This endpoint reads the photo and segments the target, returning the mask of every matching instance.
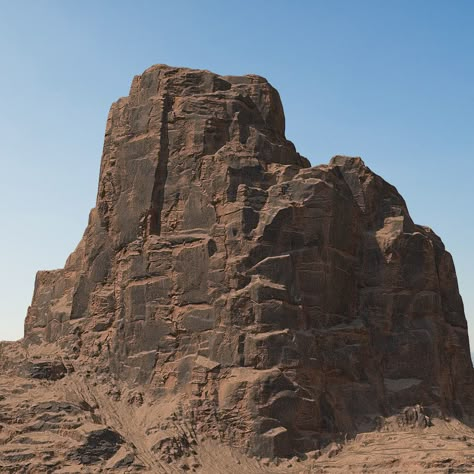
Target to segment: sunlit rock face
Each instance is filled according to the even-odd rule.
[[[82,369],[108,375],[119,383],[144,389],[155,401],[170,394],[183,400],[181,416],[193,419],[202,433],[218,433],[222,440],[256,455],[273,457],[317,448],[322,439],[370,426],[377,415],[389,415],[406,405],[421,403],[460,417],[473,414],[473,380],[466,322],[451,255],[431,229],[414,224],[399,192],[370,170],[360,158],[336,156],[326,165],[312,167],[285,137],[285,119],[278,92],[264,79],[257,76],[220,76],[210,72],[157,65],[134,78],[129,95],[113,104],[107,122],[96,207],[92,210],[85,234],[63,269],[39,273],[26,322],[24,344],[30,348],[57,345],[78,374]]]

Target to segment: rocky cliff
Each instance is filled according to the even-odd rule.
[[[63,269],[39,272],[21,346],[23,362],[14,369],[51,383],[74,378],[78,384],[106,386],[111,405],[127,402],[130,412],[153,406],[170,407],[170,416],[200,436],[209,436],[254,455],[273,458],[314,450],[338,435],[370,429],[379,417],[393,415],[405,406],[422,403],[433,412],[469,420],[474,413],[473,374],[466,323],[452,258],[432,229],[414,224],[398,191],[370,170],[360,158],[336,156],[326,165],[312,167],[285,137],[285,119],[278,92],[259,76],[220,76],[207,71],[153,66],[133,80],[129,96],[113,103],[107,122],[96,207],[91,211],[87,230]],[[153,418],[143,422],[143,451],[158,457],[170,447],[160,440]],[[118,445],[128,428],[123,432],[107,442]],[[190,441],[180,441],[178,451]],[[5,361],[4,370],[14,370]]]

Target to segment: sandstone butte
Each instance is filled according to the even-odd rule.
[[[474,384],[466,322],[452,258],[431,228],[414,224],[398,190],[371,171],[360,158],[336,156],[326,165],[312,166],[285,137],[285,117],[278,93],[264,78],[256,76],[220,76],[212,72],[156,65],[133,79],[129,96],[113,103],[107,121],[96,205],[82,239],[62,269],[38,272],[22,340],[0,344],[0,471],[9,473],[138,472],[411,472],[431,470],[435,472],[473,472]]]

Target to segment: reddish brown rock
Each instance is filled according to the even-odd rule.
[[[336,156],[326,165],[312,167],[285,138],[283,109],[277,92],[265,79],[255,76],[236,77],[156,65],[134,79],[129,96],[114,103],[108,117],[96,208],[92,210],[84,237],[62,270],[39,272],[25,327],[24,347],[38,354],[51,347],[72,366],[75,378],[92,374],[117,387],[112,398],[122,404],[121,391],[140,386],[141,404],[128,404],[130,411],[171,398],[181,404],[173,419],[192,424],[196,436],[208,436],[266,458],[314,450],[341,433],[353,433],[418,402],[466,420],[473,415],[473,375],[466,324],[452,259],[433,230],[414,224],[398,191],[370,170],[360,158]],[[156,434],[152,419],[142,427],[151,458],[162,459],[190,451],[195,436]],[[120,447],[114,441],[109,458]],[[168,452],[156,453],[166,443]],[[128,439],[125,431],[117,439]]]

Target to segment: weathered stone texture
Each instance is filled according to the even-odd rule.
[[[32,346],[55,342],[76,365],[106,372],[131,385],[140,384],[157,397],[172,393],[182,396],[204,432],[224,426],[223,438],[260,456],[288,455],[296,451],[319,449],[320,441],[340,432],[353,432],[381,414],[387,416],[408,404],[438,405],[443,412],[466,417],[473,414],[473,378],[466,323],[452,259],[433,230],[414,224],[399,192],[370,170],[360,158],[336,156],[326,165],[312,167],[285,138],[283,109],[277,92],[265,79],[255,76],[234,77],[155,65],[133,80],[129,96],[113,103],[107,123],[96,207],[92,212],[83,239],[62,270],[38,273],[33,301],[27,316],[24,344]],[[215,427],[207,420],[210,412],[215,413]]]

